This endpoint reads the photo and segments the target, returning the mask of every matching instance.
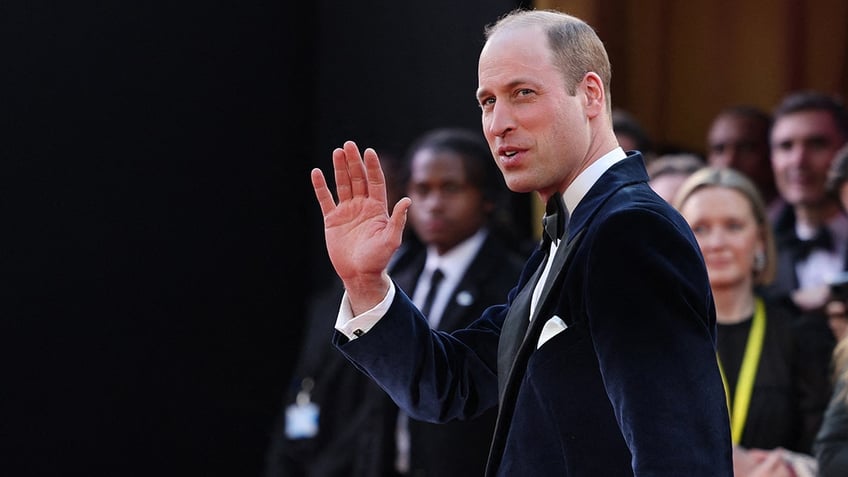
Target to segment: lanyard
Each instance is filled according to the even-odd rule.
[[[719,368],[726,396],[728,408],[731,414],[731,428],[733,444],[739,444],[741,439],[751,399],[756,374],[762,351],[765,333],[766,321],[764,304],[758,297],[755,302],[755,311],[745,350],[736,386],[733,401],[730,400],[728,382],[720,359],[717,354]]]

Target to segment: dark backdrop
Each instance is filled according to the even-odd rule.
[[[413,3],[369,1],[362,2],[319,1],[320,7],[315,49],[318,59],[313,77],[311,103],[313,149],[308,162],[331,173],[331,150],[350,138],[363,148],[369,147],[399,155],[414,138],[428,129],[446,126],[459,126],[480,130],[480,111],[476,101],[477,75],[477,58],[483,43],[483,27],[522,2],[508,0],[457,2],[443,0]],[[317,261],[312,268],[315,286],[320,286],[330,269],[321,234],[312,243],[310,257]],[[320,212],[314,200],[310,200],[308,218],[315,220],[312,229],[321,232]],[[530,202],[516,196],[517,207],[528,207]],[[529,222],[520,224],[526,231],[530,230]]]
[[[9,475],[159,475],[258,476],[269,433],[298,345],[305,294],[326,282],[330,270],[323,245],[320,216],[308,179],[310,167],[329,168],[331,149],[346,139],[397,152],[426,128],[448,125],[480,126],[474,95],[482,26],[513,6],[513,2],[375,2],[277,2],[252,0],[236,2],[6,2],[0,9],[3,62],[0,84],[0,163],[3,246],[0,250],[2,363],[0,472]]]

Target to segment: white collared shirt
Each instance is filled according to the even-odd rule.
[[[821,250],[813,250],[805,260],[797,262],[795,266],[798,279],[799,289],[824,285],[833,281],[838,274],[842,272],[845,262],[846,246],[848,242],[848,217],[840,212],[833,220],[826,224],[833,238],[834,247],[831,251]],[[797,224],[796,232],[799,238],[810,239],[816,231],[807,227]]]
[[[435,247],[429,246],[427,250],[427,257],[424,269],[417,282],[412,298],[413,302],[420,308],[423,304],[429,289],[430,279],[433,273],[437,269],[441,270],[444,275],[428,317],[431,328],[437,329],[450,298],[469,266],[480,249],[488,233],[487,229],[481,229],[476,233],[441,256],[437,252]]]

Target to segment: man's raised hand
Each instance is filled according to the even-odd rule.
[[[349,293],[353,305],[355,295],[363,297],[363,304],[372,301],[374,296],[384,296],[388,286],[385,271],[391,257],[401,243],[407,210],[412,201],[406,196],[394,204],[391,217],[388,212],[385,178],[376,152],[368,147],[362,155],[354,141],[346,141],[342,147],[333,150],[333,166],[338,202],[335,201],[321,170],[316,168],[311,171],[312,184],[324,218],[325,238],[330,260]],[[376,292],[375,287],[381,289],[382,295]]]

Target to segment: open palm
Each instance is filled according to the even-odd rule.
[[[391,217],[388,213],[385,178],[375,151],[369,148],[361,155],[357,146],[353,141],[346,141],[344,147],[333,150],[333,164],[338,202],[334,200],[323,174],[319,169],[313,169],[311,175],[312,183],[324,218],[325,236],[329,257],[339,277],[346,283],[364,276],[376,276],[382,274],[394,253],[401,243],[407,208],[411,201],[406,197],[394,205]]]

